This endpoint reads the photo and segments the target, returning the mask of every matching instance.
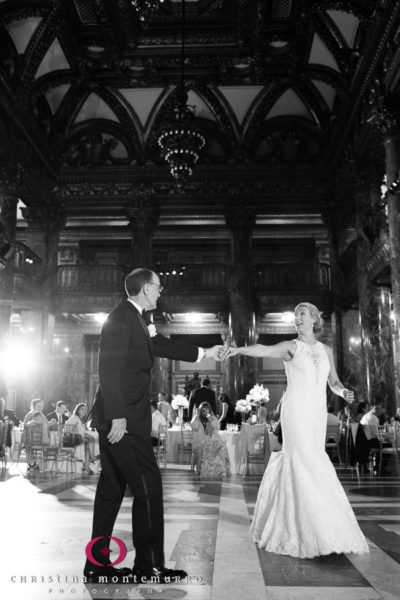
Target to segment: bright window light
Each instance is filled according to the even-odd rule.
[[[294,321],[294,313],[289,311],[287,312],[282,313],[281,318],[282,321],[286,323],[293,323]]]
[[[2,367],[2,372],[8,377],[14,378],[15,376],[26,375],[34,370],[37,365],[36,361],[38,356],[37,347],[22,341],[10,341],[4,350],[0,360]]]
[[[106,313],[96,313],[94,316],[95,321],[99,323],[99,324],[103,324],[107,318],[108,314]]]
[[[193,323],[198,323],[202,321],[202,314],[200,313],[190,312],[192,313],[187,313],[185,317],[188,322]]]

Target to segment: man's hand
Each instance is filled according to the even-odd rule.
[[[112,419],[112,426],[110,431],[107,436],[108,441],[112,444],[119,442],[127,432],[126,427],[127,423],[126,418],[121,418],[117,419]]]
[[[220,351],[224,349],[225,348],[221,345],[216,345],[210,348],[206,348],[204,352],[203,358],[212,358],[218,361],[222,360],[221,359],[220,355]]]

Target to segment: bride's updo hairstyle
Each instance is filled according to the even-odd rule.
[[[322,313],[321,313],[316,306],[308,302],[301,302],[295,307],[294,312],[296,313],[302,306],[308,309],[312,318],[316,320],[313,325],[313,331],[315,334],[319,334],[323,331],[323,327],[324,321],[322,317]]]

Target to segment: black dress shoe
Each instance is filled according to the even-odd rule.
[[[132,571],[130,568],[122,568],[118,569],[113,567],[104,567],[102,568],[93,568],[93,570],[87,570],[85,569],[83,574],[86,579],[86,583],[103,583],[107,584],[118,583],[126,583],[133,584]]]
[[[134,583],[172,583],[176,583],[186,578],[188,574],[183,570],[179,570],[169,569],[164,566],[159,568],[143,569],[133,568],[132,573]]]

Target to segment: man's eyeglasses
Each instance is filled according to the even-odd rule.
[[[148,283],[151,285],[153,285],[158,286],[159,290],[160,295],[161,294],[163,290],[163,286],[160,284],[155,283],[151,282]]]

